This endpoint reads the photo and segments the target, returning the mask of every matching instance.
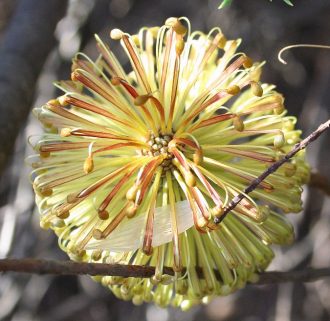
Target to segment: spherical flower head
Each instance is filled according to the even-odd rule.
[[[286,115],[283,97],[274,90],[274,86],[260,83],[262,63],[255,63],[245,54],[236,52],[241,40],[227,40],[218,27],[205,34],[199,31],[191,32],[187,18],[169,18],[162,27],[142,28],[137,35],[132,36],[116,28],[109,34],[114,41],[120,41],[131,63],[132,72],[126,73],[108,46],[96,36],[99,57],[94,61],[79,52],[73,60],[71,80],[56,84],[65,94],[33,110],[45,128],[45,133],[32,144],[39,155],[31,156],[32,176],[42,227],[53,229],[59,238],[59,245],[74,260],[97,262],[146,265],[155,267],[155,275],[151,278],[127,278],[108,276],[95,278],[111,289],[116,296],[137,304],[152,301],[161,306],[174,305],[184,309],[201,302],[206,303],[215,295],[225,295],[244,286],[246,282],[256,280],[258,272],[265,269],[273,257],[270,244],[289,244],[293,238],[293,230],[283,214],[301,211],[301,186],[307,180],[309,172],[301,153],[266,179],[231,211],[218,226],[213,220],[221,217],[230,200],[242,191],[269,166],[284,155],[300,138],[300,131],[294,129],[296,118]],[[173,267],[175,276],[164,274],[164,266]]]

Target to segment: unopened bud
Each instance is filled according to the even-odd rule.
[[[59,99],[52,99],[48,101],[47,104],[47,105],[56,106],[60,106],[61,105],[59,101]]]
[[[208,221],[203,217],[199,217],[197,221],[197,223],[198,227],[203,228],[204,228],[208,225]]]
[[[129,205],[126,210],[126,214],[127,218],[130,218],[134,217],[137,211],[137,206],[133,203]]]
[[[58,211],[57,213],[56,211],[56,216],[61,219],[65,219],[69,217],[70,213],[69,211]]]
[[[292,177],[296,172],[297,168],[296,164],[290,163],[286,163],[285,167],[285,171],[284,172],[286,177]]]
[[[274,114],[278,115],[282,114],[284,110],[284,106],[283,104],[279,104],[278,107],[274,108]]]
[[[184,49],[184,44],[185,46],[184,40],[181,38],[179,38],[176,43],[176,51],[177,55],[179,55],[180,56]]]
[[[233,85],[229,86],[226,90],[227,93],[231,95],[235,95],[239,93],[240,91],[240,87],[236,85]]]
[[[244,129],[244,123],[241,117],[240,116],[236,116],[238,117],[233,118],[233,125],[235,129],[236,130],[240,132],[242,132]]]
[[[273,140],[274,147],[279,149],[279,148],[283,147],[285,143],[285,139],[283,133],[279,134],[274,137],[274,142]]]
[[[78,74],[77,70],[74,70],[71,74],[71,80],[74,81],[78,81],[79,72]],[[62,95],[61,97],[63,97]]]
[[[133,295],[132,302],[133,304],[137,306],[139,306],[143,304],[143,297],[140,295],[135,295],[134,297]]]
[[[177,19],[175,23],[172,26],[173,30],[179,35],[180,35],[184,36],[187,32],[187,28]]]
[[[41,220],[40,223],[40,227],[43,229],[47,230],[49,229],[51,224],[50,223],[50,222],[43,220]]]
[[[62,128],[60,132],[60,136],[65,137],[67,137],[71,135],[71,129],[69,128]]]
[[[131,38],[134,43],[136,46],[140,46],[140,40],[138,36],[139,35],[133,35]]]
[[[258,96],[256,97],[261,97],[263,94],[263,90],[261,86],[258,82],[254,81],[251,81],[250,84],[253,95]]]
[[[70,193],[72,194],[68,194],[67,197],[67,203],[71,204],[75,203],[78,199],[77,195],[79,194],[77,193]]]
[[[225,36],[221,34],[219,34],[218,40],[216,37],[217,43],[217,47],[221,49],[223,49],[225,47],[227,40]]]
[[[100,250],[95,250],[93,251],[91,256],[94,261],[99,261],[101,259],[102,255],[102,251]]]
[[[149,30],[154,38],[157,38],[158,32],[160,28],[158,27],[153,27],[149,29]]]
[[[98,211],[98,215],[99,219],[103,220],[107,220],[109,218],[109,214],[108,211],[104,210],[100,210],[102,211]]]
[[[90,156],[88,156],[85,161],[83,167],[84,172],[87,174],[91,172],[93,170],[94,166],[93,158]]]
[[[68,105],[67,100],[67,99],[66,95],[61,95],[63,96],[58,97],[58,101],[61,106],[66,106]]]
[[[51,188],[47,187],[41,187],[39,190],[39,192],[42,196],[47,197],[52,195],[53,191]]]
[[[121,32],[121,30],[116,28],[117,29],[112,29],[110,33],[110,35],[111,39],[116,40],[121,40],[124,34],[122,30]]]
[[[245,56],[245,60],[243,64],[244,68],[251,68],[253,66],[253,62],[251,58],[247,56]]]
[[[121,82],[120,83],[120,78],[118,77],[112,77],[111,80],[111,84],[115,86],[119,86]]]
[[[126,196],[127,200],[131,201],[135,201],[136,196],[138,189],[139,188],[135,185],[133,185],[133,186],[129,188],[126,194]]]
[[[102,231],[98,229],[94,229],[93,232],[93,238],[97,240],[101,240],[103,237],[103,233]]]
[[[50,152],[39,152],[40,158],[48,158],[50,156]]]

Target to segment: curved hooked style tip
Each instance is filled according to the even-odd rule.
[[[295,45],[290,45],[283,48],[279,51],[278,55],[278,59],[281,63],[286,64],[288,63],[282,58],[282,55],[284,52],[293,48],[311,48],[326,49],[330,49],[330,45],[326,45],[310,44],[293,44]]]

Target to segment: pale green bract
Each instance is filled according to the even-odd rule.
[[[284,213],[301,211],[301,185],[308,180],[309,172],[302,152],[266,179],[231,211],[219,225],[214,224],[214,219],[221,216],[229,202],[269,166],[288,152],[300,139],[300,131],[295,129],[296,118],[286,115],[283,97],[275,91],[273,85],[259,83],[263,63],[255,63],[243,53],[236,52],[241,40],[227,40],[219,28],[212,29],[208,34],[198,31],[192,32],[188,18],[169,18],[162,27],[142,28],[137,35],[132,36],[117,29],[111,30],[111,38],[121,43],[131,63],[132,71],[127,74],[108,46],[96,35],[96,41],[100,56],[94,61],[79,52],[73,60],[71,80],[57,83],[63,95],[34,110],[36,116],[45,127],[43,136],[31,138],[31,143],[38,154],[28,158],[33,170],[31,176],[41,217],[41,227],[53,229],[58,236],[61,248],[75,261],[133,264],[155,267],[155,276],[148,278],[94,277],[118,297],[139,304],[152,301],[163,307],[170,305],[187,309],[195,304],[208,302],[217,295],[226,295],[257,279],[259,272],[265,269],[273,258],[272,244],[289,244],[293,239],[293,230]],[[171,276],[164,273],[164,266],[172,267],[176,275]]]

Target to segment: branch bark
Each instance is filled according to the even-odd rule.
[[[258,187],[259,184],[264,180],[271,174],[275,172],[278,168],[288,161],[296,154],[301,150],[305,149],[309,144],[315,140],[330,127],[330,119],[324,123],[320,125],[317,129],[299,143],[295,144],[292,150],[288,153],[281,159],[273,164],[269,167],[259,176],[254,180],[252,182],[243,192],[234,197],[228,205],[224,210],[223,214],[221,216],[214,219],[214,223],[218,224],[223,221],[223,220],[230,211],[234,209],[245,196],[247,194],[248,194]]]
[[[15,13],[5,34],[0,51],[0,147],[0,173],[2,172],[13,150],[15,141],[20,129],[26,120],[33,101],[37,78],[49,53],[56,43],[54,36],[54,30],[57,23],[64,14],[66,9],[67,0],[20,0]]]
[[[93,276],[100,275],[128,277],[135,277],[148,278],[154,275],[156,268],[149,266],[112,264],[94,263],[87,263],[68,261],[62,261],[35,259],[0,259],[0,272],[14,272],[38,274],[71,275],[88,275]],[[285,272],[272,271],[268,272],[264,272],[259,275],[259,280],[255,283],[260,285],[281,283],[286,282],[311,282],[323,278],[330,277],[330,266],[329,268],[309,269]],[[174,275],[173,269],[169,267],[164,267],[164,273],[170,275]],[[203,273],[201,269],[196,268],[199,277],[203,278]],[[219,277],[218,270],[215,274]]]

